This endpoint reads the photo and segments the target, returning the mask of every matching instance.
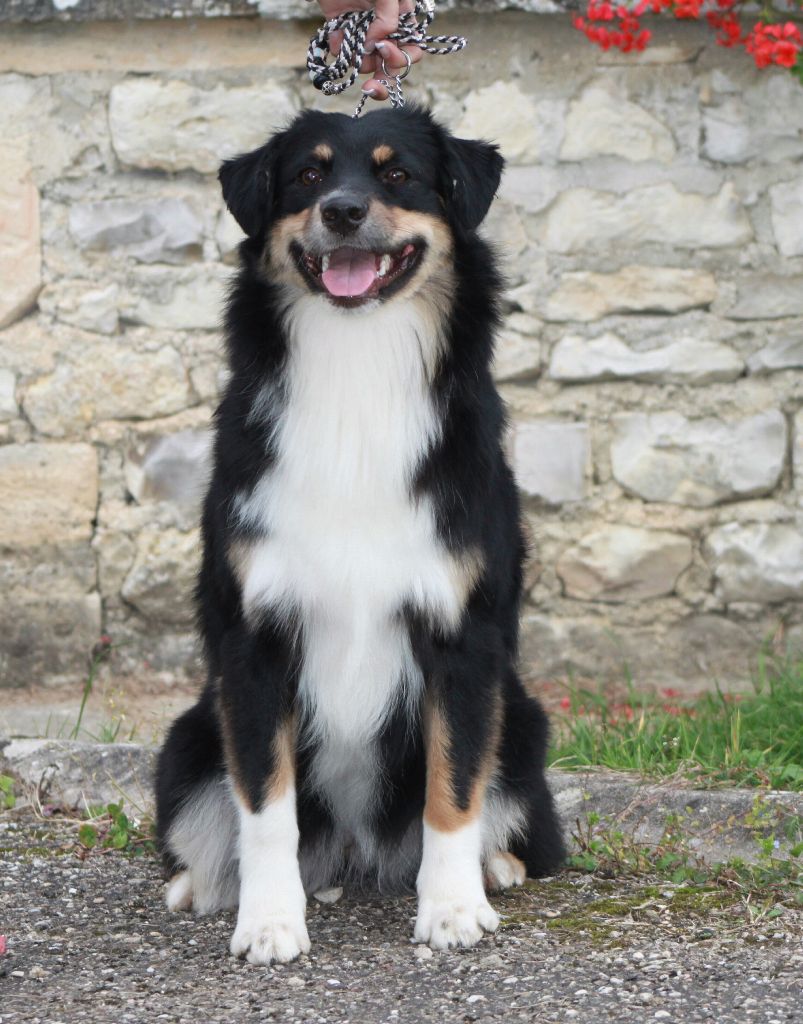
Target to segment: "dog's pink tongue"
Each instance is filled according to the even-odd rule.
[[[372,252],[345,247],[331,252],[328,269],[321,274],[323,282],[328,292],[333,295],[350,297],[362,295],[370,288],[376,278],[376,258]]]

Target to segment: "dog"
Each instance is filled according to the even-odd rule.
[[[290,961],[310,948],[305,918],[306,894],[346,882],[398,891],[416,884],[418,899],[414,938],[437,949],[473,945],[500,921],[485,892],[553,872],[564,858],[561,833],[544,775],[548,723],[538,702],[526,693],[517,673],[518,617],[525,550],[516,488],[502,448],[506,418],[489,369],[499,316],[500,278],[492,248],[476,233],[498,188],[504,160],[491,144],[454,138],[422,108],[373,112],[359,119],[307,110],[258,150],[223,163],[219,176],[226,205],[246,234],[224,321],[230,377],[217,412],[212,475],[202,514],[203,555],[196,596],[209,680],[197,703],[172,725],[157,762],[157,835],[167,870],[167,907],[203,914],[238,907],[230,952],[259,964]]]

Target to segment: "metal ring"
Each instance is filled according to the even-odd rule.
[[[384,56],[382,59],[382,71],[385,76],[394,78],[398,81],[404,80],[410,72],[412,60],[409,54],[406,50],[400,48],[400,51],[405,59],[406,63],[406,67],[400,72],[395,74],[393,70],[388,70]]]

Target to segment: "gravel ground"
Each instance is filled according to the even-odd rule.
[[[786,910],[778,918],[748,908],[738,894],[702,892],[649,879],[606,880],[569,873],[493,899],[504,918],[499,932],[471,950],[438,954],[410,943],[413,898],[380,898],[348,893],[332,906],[309,901],[310,954],[291,965],[263,969],[230,958],[227,948],[234,921],[231,914],[204,920],[165,912],[160,870],[155,860],[94,851],[82,861],[75,853],[75,823],[36,819],[28,810],[0,817],[0,931],[7,935],[8,953],[0,958],[0,1023],[163,1022],[226,1024],[266,1020],[368,1024],[435,1021],[642,1022],[786,1022],[803,1020],[803,913]]]

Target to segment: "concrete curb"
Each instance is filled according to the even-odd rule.
[[[782,858],[791,846],[783,828],[803,822],[803,793],[726,788],[701,790],[675,781],[656,783],[610,771],[569,772],[552,769],[547,775],[568,839],[593,811],[604,824],[643,844],[659,843],[671,821],[674,832],[682,831],[686,847],[710,865],[737,857],[755,862],[760,852],[754,833],[777,835],[779,844],[775,854]],[[0,741],[0,768],[20,780],[30,801],[79,808],[123,800],[127,808],[139,814],[153,813],[152,778],[157,747],[134,744],[99,744],[64,740],[19,739]]]

